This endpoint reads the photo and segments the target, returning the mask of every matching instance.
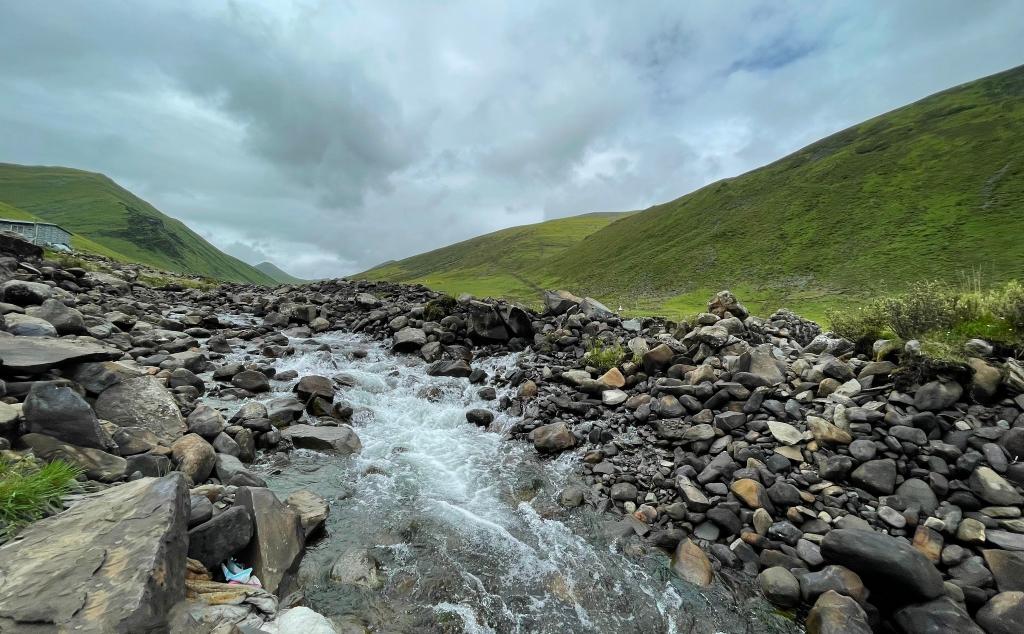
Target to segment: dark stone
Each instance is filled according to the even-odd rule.
[[[251,539],[253,532],[253,523],[248,509],[244,506],[235,505],[188,531],[188,557],[200,561],[210,571],[218,570],[220,564],[246,547]]]
[[[835,529],[826,535],[821,545],[822,554],[826,561],[844,566],[856,572],[880,602],[898,605],[931,600],[944,594],[942,576],[926,557],[906,542],[880,533],[870,531]]]

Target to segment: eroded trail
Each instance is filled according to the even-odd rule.
[[[466,422],[467,408],[490,406],[465,379],[429,377],[421,360],[394,357],[376,343],[355,335],[333,333],[317,337],[316,344],[293,339],[299,353],[276,362],[277,370],[328,376],[349,385],[339,396],[355,408],[353,423],[364,445],[360,454],[344,458],[302,450],[293,453],[288,464],[265,464],[269,484],[281,497],[298,488],[309,488],[332,503],[326,536],[306,553],[299,578],[310,605],[318,611],[379,632],[778,632],[796,629],[758,599],[739,599],[744,589],[717,587],[702,592],[671,577],[662,554],[646,553],[626,539],[625,548],[604,538],[607,519],[585,508],[566,512],[554,499],[575,470],[571,455],[553,461],[539,458],[531,446],[502,438],[511,420],[500,412],[488,431]],[[501,375],[513,368],[517,359],[512,355],[482,363],[490,375]],[[274,382],[274,390],[286,390],[289,384]],[[362,359],[351,354],[356,349],[367,352]],[[324,342],[331,352],[314,350]]]

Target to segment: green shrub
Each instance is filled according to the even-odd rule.
[[[457,307],[457,300],[453,297],[449,295],[443,295],[438,298],[428,302],[424,311],[424,320],[437,322],[449,315]]]
[[[993,316],[1004,321],[1013,332],[1016,339],[1024,339],[1024,286],[1015,280],[1008,283],[1001,288],[994,291],[990,294],[989,303]]]
[[[76,479],[81,473],[80,469],[58,459],[43,466],[29,459],[14,462],[0,458],[0,535],[5,536],[11,535],[24,525],[40,518],[51,512],[60,510],[59,504],[63,497],[74,489]]]
[[[593,366],[603,372],[605,372],[618,365],[626,353],[620,344],[607,344],[600,339],[594,339],[590,345],[588,351],[584,357],[586,363]]]
[[[981,317],[978,297],[973,293],[962,294],[957,292],[949,286],[940,282],[923,282],[914,285],[904,294],[881,300],[881,310],[888,326],[895,335],[903,339],[919,338],[930,332],[951,330],[959,324]]]
[[[868,350],[874,341],[884,337],[886,322],[884,316],[875,303],[868,306],[841,310],[829,310],[826,314],[834,333],[855,343],[860,350]]]

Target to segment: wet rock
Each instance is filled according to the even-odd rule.
[[[195,527],[188,531],[188,557],[200,561],[209,570],[217,570],[220,564],[239,552],[248,545],[253,533],[253,523],[247,507],[235,505],[222,512],[215,517]]]
[[[83,447],[63,443],[51,436],[34,433],[29,433],[22,436],[20,441],[32,450],[35,455],[46,462],[50,462],[60,459],[82,469],[87,478],[103,482],[113,482],[121,479],[126,475],[127,463],[124,458],[107,453],[99,449]]]
[[[156,632],[167,629],[166,616],[172,605],[184,599],[188,491],[181,476],[174,475],[159,479],[148,478],[114,487],[64,512],[31,525],[14,541],[0,549],[0,629],[6,631]]]
[[[702,549],[689,539],[682,539],[676,548],[672,556],[671,569],[676,576],[688,582],[701,587],[710,586],[713,580],[713,569],[710,561]]]
[[[266,482],[257,474],[245,468],[242,462],[236,457],[226,454],[216,454],[215,471],[218,479],[223,483],[227,485],[242,486],[263,487],[267,486]]]
[[[866,614],[861,606],[851,598],[829,590],[820,596],[809,613],[806,620],[806,630],[808,634],[870,634],[872,631]]]
[[[567,426],[564,422],[558,422],[539,427],[532,432],[534,446],[539,452],[557,453],[575,446],[575,438],[569,430]]]
[[[28,431],[51,436],[61,441],[74,445],[99,449],[107,449],[110,441],[99,425],[98,419],[90,406],[80,395],[70,388],[47,382],[35,383],[24,402],[23,415]]]
[[[904,603],[934,599],[943,593],[942,577],[928,559],[909,544],[890,536],[868,531],[836,529],[829,532],[822,542],[822,554],[826,561],[844,566],[857,573],[876,597],[886,601],[900,601]]]
[[[428,368],[427,374],[431,376],[454,377],[468,378],[472,372],[472,369],[467,361],[460,359],[455,360],[441,360],[431,364]]]
[[[421,347],[427,343],[426,335],[422,329],[407,326],[397,331],[393,337],[392,349],[394,352],[409,353],[417,352]]]
[[[298,514],[306,538],[316,534],[323,526],[329,513],[329,507],[325,499],[309,490],[299,490],[290,494],[285,500],[285,504]]]
[[[490,410],[479,408],[475,409],[472,409],[466,412],[466,417],[467,421],[477,426],[486,427],[492,423],[494,419],[494,415]]]
[[[638,495],[638,490],[634,484],[626,482],[620,482],[613,485],[610,492],[610,496],[613,500],[622,501],[635,501]]]
[[[249,563],[267,591],[282,596],[289,592],[304,549],[304,537],[300,519],[297,513],[280,502],[273,492],[265,488],[239,487],[235,497],[235,506],[247,508],[253,520],[254,532],[248,548],[243,553],[242,560]]]
[[[359,452],[362,446],[358,436],[354,430],[348,425],[331,426],[314,426],[301,424],[291,426],[281,431],[282,437],[291,441],[296,448],[310,449],[321,451],[335,451],[343,455],[347,455]]]
[[[123,427],[138,427],[152,432],[164,443],[170,445],[186,432],[186,423],[172,394],[155,378],[143,376],[124,380],[106,389],[97,398],[94,408],[98,417]]]
[[[269,380],[264,373],[253,370],[245,370],[236,374],[231,379],[232,386],[255,393],[266,392],[270,390]]]
[[[212,439],[217,437],[223,430],[226,424],[220,412],[213,408],[205,405],[200,405],[187,417],[187,427],[189,432],[197,434],[207,439]]]
[[[801,601],[800,586],[795,576],[788,570],[779,566],[775,566],[766,569],[757,576],[764,596],[775,605],[786,608],[796,607]]]

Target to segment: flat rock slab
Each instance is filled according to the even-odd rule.
[[[107,361],[121,358],[123,353],[97,344],[72,340],[11,336],[9,337],[0,337],[0,362],[6,369],[31,373],[39,373],[62,364],[92,361]]]
[[[16,540],[0,546],[0,631],[6,633],[54,631],[107,632],[145,632],[166,630],[166,614],[173,604],[183,599],[187,541],[188,491],[181,475],[173,474],[163,478],[146,478],[110,489],[66,511],[30,526]]]

